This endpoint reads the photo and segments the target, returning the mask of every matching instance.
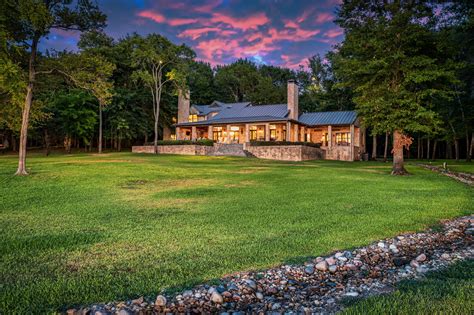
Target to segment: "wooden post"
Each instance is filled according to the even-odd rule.
[[[294,133],[293,140],[294,142],[298,142],[299,140],[299,128],[298,124],[295,124],[294,127]]]
[[[291,122],[288,121],[287,123],[286,132],[286,141],[289,141],[287,142],[291,141]]]
[[[180,127],[176,127],[176,140],[181,140],[181,129]]]
[[[231,125],[227,125],[226,128],[227,135],[226,139],[226,143],[230,144],[231,143],[230,132]]]
[[[211,124],[209,127],[208,125],[208,138],[209,140],[213,140],[213,128]]]
[[[305,142],[306,141],[305,132],[305,127],[303,126],[301,126],[301,131],[300,140],[301,142]]]
[[[246,143],[250,142],[250,126],[249,124],[245,124],[245,141]]]
[[[265,125],[265,141],[270,141],[270,125],[271,124],[267,123]]]
[[[192,141],[196,141],[197,139],[197,131],[196,126],[192,126],[191,131],[191,139]]]
[[[354,151],[354,126],[352,123],[350,126],[350,147],[351,157],[351,161],[353,161],[355,160]]]
[[[328,127],[328,147],[331,148],[332,148],[332,127],[330,124]]]

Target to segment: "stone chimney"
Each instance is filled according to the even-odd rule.
[[[287,104],[289,112],[289,118],[291,119],[298,120],[299,115],[298,96],[298,87],[295,80],[288,80],[287,85]]]
[[[189,90],[186,90],[185,94],[180,90],[179,89],[178,96],[178,123],[185,123],[189,121],[190,103],[190,94]]]

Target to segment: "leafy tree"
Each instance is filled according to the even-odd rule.
[[[196,62],[192,61],[189,68],[188,78],[191,95],[192,102],[196,104],[209,104],[213,101],[217,99],[216,91],[216,87],[214,85],[214,76],[213,71],[209,63],[200,62]]]
[[[153,112],[155,120],[154,125],[154,140],[155,152],[157,154],[158,128],[161,100],[164,87],[168,84],[172,82],[181,90],[185,90],[187,68],[195,53],[185,45],[177,46],[164,37],[156,34],[151,34],[139,42],[133,52],[133,64],[137,69],[132,76],[135,80],[143,82],[150,92],[152,96],[153,108]]]
[[[337,23],[345,29],[346,37],[339,49],[339,53],[335,61],[335,73],[345,81],[340,86],[353,88],[356,95],[353,100],[365,126],[372,127],[374,134],[382,134],[389,130],[393,135],[393,165],[392,174],[406,174],[403,158],[403,149],[411,144],[410,132],[428,132],[440,124],[439,117],[432,107],[434,98],[450,98],[449,83],[455,82],[453,64],[447,61],[441,63],[436,58],[438,52],[433,29],[435,16],[431,4],[425,1],[418,2],[400,1],[387,2],[383,1],[348,1],[343,3],[338,13]]]
[[[0,21],[2,21],[2,31],[5,35],[9,46],[27,47],[29,56],[28,67],[28,77],[26,87],[26,94],[23,107],[19,154],[19,163],[16,175],[27,175],[26,166],[26,155],[27,135],[31,105],[32,106],[35,81],[37,73],[35,69],[37,60],[37,53],[38,45],[41,39],[49,34],[51,29],[75,30],[83,31],[89,29],[99,28],[104,26],[106,18],[99,10],[97,6],[90,0],[75,1],[72,8],[73,0],[3,0],[0,5]]]

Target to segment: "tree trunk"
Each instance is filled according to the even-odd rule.
[[[421,160],[425,159],[424,158],[424,142],[422,138],[421,140]]]
[[[67,154],[70,154],[71,152],[71,150],[72,140],[70,136],[66,136],[64,140],[64,146]]]
[[[455,153],[455,160],[458,161],[459,161],[459,141],[458,139],[454,139]]]
[[[418,137],[417,155],[417,159],[420,160],[421,158],[421,137]]]
[[[26,168],[26,158],[27,136],[29,122],[29,118],[30,110],[33,98],[33,91],[35,79],[35,65],[36,59],[37,47],[39,40],[39,35],[35,34],[32,41],[31,47],[31,51],[29,61],[29,77],[25,102],[22,114],[22,121],[20,137],[19,152],[19,157],[18,168],[15,174],[18,175],[28,175]]]
[[[392,175],[404,175],[408,174],[408,173],[404,167],[403,146],[402,144],[401,146],[402,134],[397,130],[396,129],[393,133],[393,162]]]
[[[102,130],[103,124],[102,111],[103,105],[101,101],[99,101],[99,130],[98,147],[98,153],[101,154],[102,152]]]
[[[388,147],[389,135],[388,130],[385,135],[385,139],[384,154],[384,162],[387,162],[388,151]]]
[[[373,160],[376,160],[377,154],[377,136],[375,135],[373,135],[372,153],[372,155],[371,159]]]
[[[470,142],[469,135],[469,134],[467,130],[466,131],[466,162],[471,162],[472,146],[472,139]]]
[[[118,144],[118,151],[121,152],[122,137],[122,133],[123,132],[119,131]]]
[[[46,151],[45,154],[47,156],[49,156],[50,152],[50,139],[47,128],[45,128],[44,131],[44,143]]]
[[[439,141],[435,140],[434,141],[433,147],[432,160],[435,161],[436,157],[437,142]]]
[[[427,155],[426,153],[427,160],[430,160],[430,138],[428,138],[427,141]]]
[[[472,159],[472,157],[474,149],[474,133],[471,133],[471,141],[469,155]]]

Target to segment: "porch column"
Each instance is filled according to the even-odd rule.
[[[249,124],[245,124],[245,141],[246,143],[250,142],[250,126]]]
[[[290,142],[291,140],[291,122],[288,121],[287,123],[286,130],[286,141]]]
[[[192,126],[191,136],[191,140],[194,141],[196,141],[197,137],[197,131],[196,126]]]
[[[211,124],[209,127],[208,125],[208,138],[209,140],[213,140],[213,128]]]
[[[270,125],[271,124],[267,123],[265,125],[265,141],[270,141]]]
[[[230,144],[231,143],[230,132],[231,125],[227,125],[226,128],[226,135],[227,135],[226,139],[226,143]]]
[[[300,140],[301,142],[305,142],[306,141],[305,132],[305,128],[303,125],[301,128],[301,135]]]
[[[352,123],[350,126],[350,147],[351,157],[351,161],[354,161],[355,158],[354,153],[354,126]]]
[[[330,124],[328,127],[328,147],[331,148],[332,146],[332,127]]]
[[[299,128],[298,124],[295,124],[294,127],[294,135],[293,140],[294,142],[298,142],[299,140]]]
[[[175,130],[176,136],[176,140],[181,140],[181,129],[180,127],[176,127],[176,132]]]

